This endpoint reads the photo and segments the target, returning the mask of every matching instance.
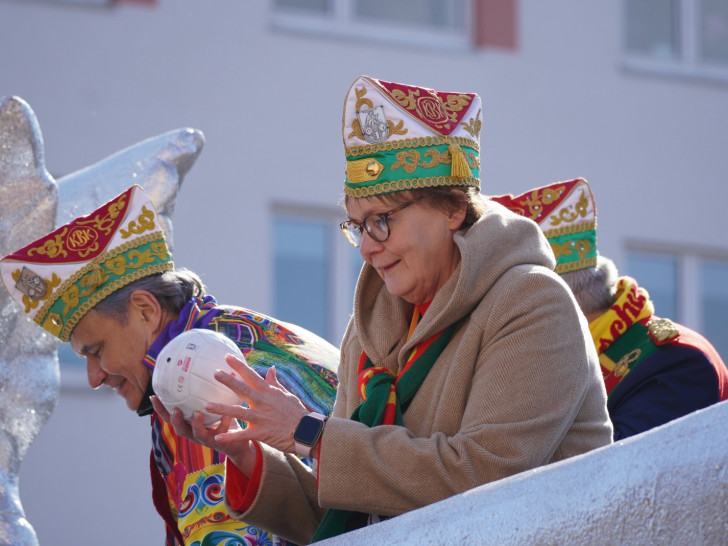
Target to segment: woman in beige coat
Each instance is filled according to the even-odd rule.
[[[338,392],[332,417],[312,414],[277,382],[274,369],[263,379],[239,360],[227,358],[238,374],[217,373],[218,380],[235,390],[248,407],[210,404],[208,409],[225,416],[219,429],[207,430],[196,417],[188,426],[177,411],[167,416],[179,432],[228,454],[225,499],[234,515],[299,544],[317,541],[421,507],[478,486],[609,444],[612,433],[597,357],[585,321],[565,284],[553,271],[555,260],[548,243],[536,223],[510,212],[479,193],[480,98],[474,94],[441,92],[360,76],[351,87],[345,103],[343,123],[347,159],[346,210],[349,219],[340,226],[365,260],[355,292],[354,312],[342,342]],[[315,473],[301,463],[297,455],[318,459]],[[242,430],[234,419],[248,424]]]

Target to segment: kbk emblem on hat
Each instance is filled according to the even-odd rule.
[[[531,219],[537,223],[547,238],[555,255],[557,264],[555,270],[559,274],[595,266],[597,261],[596,228],[596,206],[593,194],[587,181],[582,178],[559,182],[530,190],[519,196],[508,195],[490,197],[494,201],[500,203],[514,212]]]
[[[359,76],[351,86],[345,100],[342,124],[346,158],[346,171],[345,194],[354,197],[365,197],[399,191],[438,186],[467,186],[480,189],[480,150],[479,135],[482,124],[481,116],[482,112],[480,97],[473,93],[436,91],[428,88],[380,80],[366,76]]]
[[[174,268],[154,206],[140,187],[135,185],[87,216],[78,218],[0,260],[0,277],[7,291],[31,319],[62,341],[68,341],[73,328],[85,314],[108,295],[137,279]]]

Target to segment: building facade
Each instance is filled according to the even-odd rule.
[[[338,231],[344,172],[341,126],[343,99],[350,84],[359,74],[446,90],[477,92],[483,99],[483,127],[481,135],[482,191],[487,194],[521,193],[532,187],[581,176],[590,181],[598,205],[598,248],[649,289],[659,313],[701,331],[728,357],[728,217],[721,208],[728,200],[728,10],[723,0],[621,1],[598,4],[557,0],[274,0],[200,2],[196,0],[0,0],[0,45],[4,52],[0,96],[17,95],[32,105],[44,135],[46,168],[59,179],[137,142],[181,126],[204,131],[206,145],[183,184],[174,213],[174,263],[197,271],[220,302],[240,305],[304,325],[337,344],[351,312],[351,297],[361,258]],[[149,428],[111,394],[89,391],[82,363],[62,349],[62,390],[58,408],[23,463],[20,498],[42,544],[150,544],[162,539],[162,526],[152,507],[148,474]]]

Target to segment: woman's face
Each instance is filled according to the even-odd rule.
[[[453,214],[432,207],[427,201],[423,200],[396,212],[388,218],[390,235],[385,242],[377,242],[365,232],[359,249],[364,260],[376,269],[391,294],[400,297],[413,304],[422,304],[430,301],[450,276],[459,262],[459,252],[453,240],[454,233],[458,230],[465,216],[465,208]],[[384,213],[398,206],[400,203],[378,197],[349,199],[347,206],[347,212],[350,219],[359,222],[372,215]]]

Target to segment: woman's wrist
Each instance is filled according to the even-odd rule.
[[[230,454],[226,457],[240,470],[240,472],[249,477],[254,471],[257,459],[257,451],[255,446],[252,441],[248,441],[246,447],[234,454]]]

